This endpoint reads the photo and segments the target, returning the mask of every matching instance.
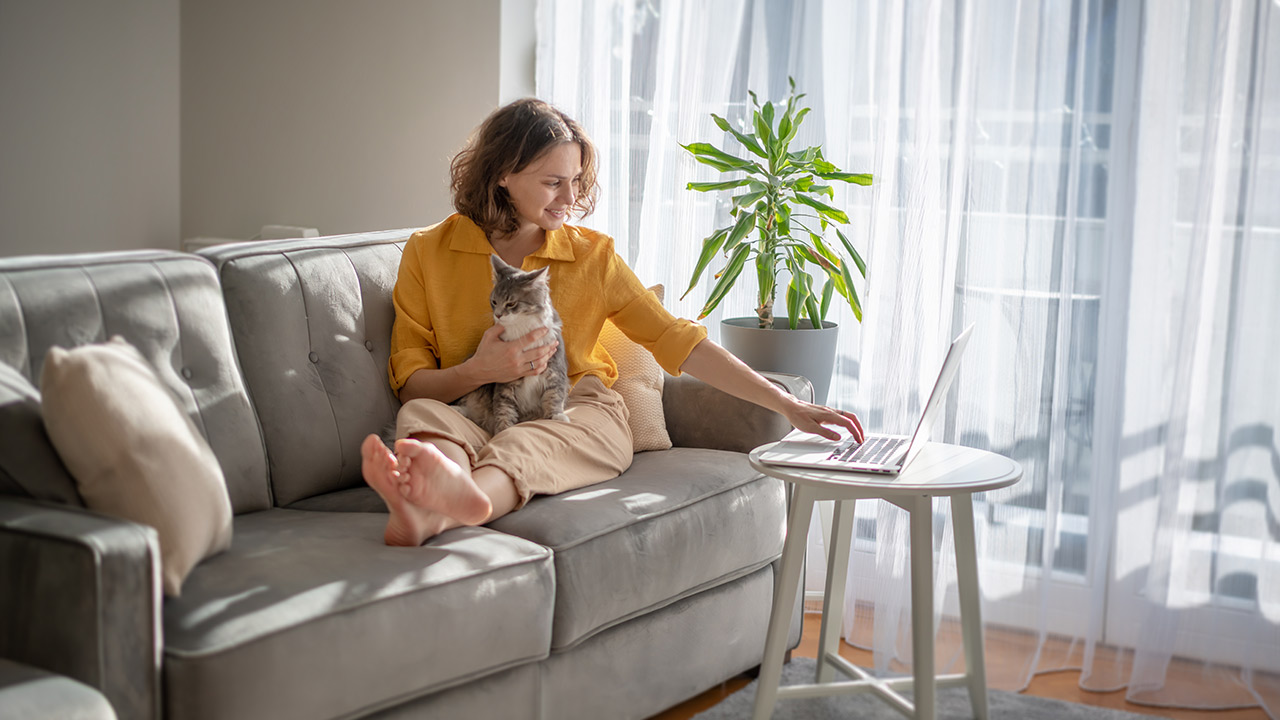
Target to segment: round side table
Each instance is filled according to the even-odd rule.
[[[933,720],[936,716],[936,687],[967,686],[976,719],[986,720],[988,713],[972,494],[1008,486],[1020,481],[1023,471],[1019,463],[990,451],[930,442],[902,473],[889,475],[794,468],[762,463],[758,456],[772,445],[758,447],[750,453],[750,464],[758,471],[794,485],[780,570],[777,577],[753,717],[758,720],[770,717],[778,699],[872,692],[915,720]],[[858,499],[885,499],[910,513],[913,674],[911,678],[877,679],[840,656],[838,652],[855,505]],[[794,606],[814,503],[824,500],[835,500],[815,683],[778,688],[790,616],[786,611]],[[933,528],[932,497],[949,496],[953,517],[965,674],[935,676],[933,625]],[[831,682],[834,668],[851,677],[848,681]],[[911,688],[914,704],[899,692]]]

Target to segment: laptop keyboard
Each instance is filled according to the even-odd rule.
[[[887,461],[907,440],[902,438],[874,437],[861,444],[851,443],[846,446],[837,447],[828,458],[841,462],[849,462],[873,464],[881,464]]]

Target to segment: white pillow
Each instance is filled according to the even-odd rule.
[[[226,549],[231,543],[232,511],[221,467],[207,442],[140,352],[120,337],[114,337],[109,343],[83,346],[70,350],[53,346],[46,355],[41,381],[44,425],[53,444],[74,479],[87,508],[154,527],[159,535],[164,593],[176,597],[187,574],[204,558]]]
[[[662,401],[664,373],[650,352],[629,339],[610,321],[606,320],[599,341],[617,364],[619,376],[612,389],[621,395],[628,409],[634,452],[669,449],[673,446],[666,427]],[[649,288],[661,302],[664,296],[664,286],[660,284]]]

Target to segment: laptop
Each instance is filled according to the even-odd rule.
[[[830,440],[815,434],[794,430],[758,458],[761,462],[774,465],[829,470],[895,475],[903,470],[929,441],[933,425],[939,414],[949,388],[957,373],[960,360],[973,328],[971,323],[951,344],[914,432],[911,436],[868,434],[860,445],[842,428],[835,428],[843,436],[838,440]]]

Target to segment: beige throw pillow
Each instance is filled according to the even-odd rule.
[[[164,593],[176,597],[189,571],[204,558],[230,547],[233,514],[221,467],[207,442],[140,352],[118,336],[105,344],[89,345],[70,350],[54,347],[47,352],[41,382],[44,422],[51,441],[76,482],[87,508],[154,527],[159,535]]]
[[[662,402],[664,372],[649,351],[627,338],[611,321],[606,320],[599,340],[618,366],[619,377],[612,388],[622,396],[629,413],[629,423],[633,437],[633,448],[635,452],[670,449],[672,445],[666,426]],[[664,295],[664,286],[659,284],[648,289],[662,302]]]

